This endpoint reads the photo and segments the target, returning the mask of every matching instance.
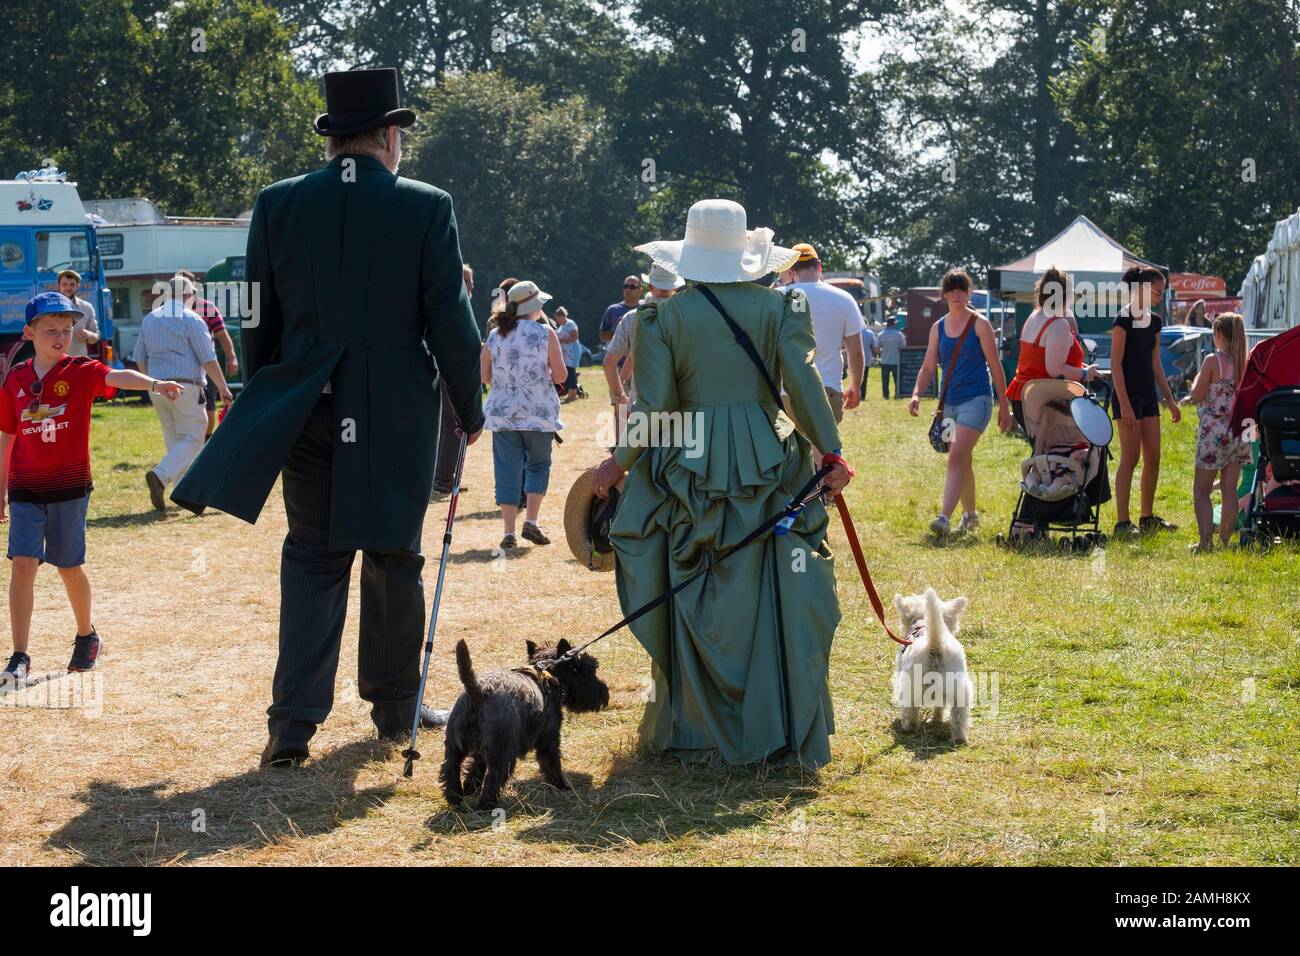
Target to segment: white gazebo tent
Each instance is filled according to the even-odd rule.
[[[1118,282],[1125,271],[1132,266],[1153,266],[1168,275],[1168,268],[1141,257],[1127,249],[1085,216],[1080,215],[1060,233],[1040,248],[1013,262],[992,268],[989,273],[989,289],[999,291],[1006,297],[1024,293],[1031,293],[1038,278],[1048,267],[1055,266],[1070,274],[1076,287],[1083,283]]]
[[[1239,292],[1245,324],[1248,329],[1269,329],[1282,330],[1300,325],[1300,297],[1288,291],[1300,285],[1300,210],[1289,217],[1276,223],[1273,236],[1264,253],[1256,257],[1249,269]]]

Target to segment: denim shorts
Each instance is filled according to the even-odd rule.
[[[89,498],[88,494],[78,499],[49,503],[9,501],[9,533],[7,558],[30,557],[60,568],[78,567],[85,563],[86,545],[86,520]]]
[[[986,429],[991,419],[993,404],[992,396],[985,396],[977,397],[956,405],[950,403],[944,405],[944,418],[953,420],[958,424],[982,432]]]
[[[492,445],[494,465],[496,503],[518,506],[522,493],[544,493],[548,490],[554,432],[508,430],[492,432]]]

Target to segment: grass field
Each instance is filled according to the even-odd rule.
[[[977,449],[976,470],[984,527],[978,539],[940,545],[925,531],[941,489],[943,462],[925,443],[926,423],[875,393],[845,420],[845,454],[859,471],[848,497],[884,599],[934,585],[944,597],[969,596],[962,634],[973,672],[991,694],[975,712],[969,747],[952,747],[944,736],[896,733],[888,695],[894,648],[875,624],[838,526],[831,529],[843,612],[830,670],[837,725],[833,762],[819,774],[698,767],[637,753],[636,731],[647,687],[648,659],[628,632],[610,638],[599,652],[612,695],[610,710],[566,721],[565,758],[573,793],[552,791],[527,761],[505,795],[505,819],[449,810],[435,786],[440,735],[425,733],[414,779],[402,779],[400,748],[379,743],[355,688],[355,601],[344,641],[333,713],[313,742],[314,762],[301,773],[257,770],[276,651],[279,547],[285,524],[278,489],[256,527],[219,514],[154,516],[142,478],[161,451],[161,435],[151,408],[117,405],[96,410],[88,563],[105,650],[89,708],[60,707],[74,625],[56,573],[41,570],[32,651],[34,673],[52,676],[0,711],[7,745],[0,750],[0,864],[846,864],[1294,864],[1300,856],[1300,566],[1295,548],[1192,556],[1191,464],[1196,413],[1165,429],[1166,449],[1157,510],[1182,530],[1089,556],[1006,553],[991,542],[1014,506],[1023,442],[989,432]],[[560,544],[562,498],[577,473],[598,459],[595,398],[567,407],[543,521],[557,543],[493,559],[501,531],[492,496],[488,442],[472,448],[444,598],[428,698],[447,704],[458,690],[450,648],[464,636],[479,667],[520,662],[525,639],[594,635],[620,616],[612,576],[587,573]],[[446,504],[433,505],[426,520],[426,547],[438,543]]]

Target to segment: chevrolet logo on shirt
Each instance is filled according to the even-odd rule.
[[[52,406],[41,404],[35,412],[28,409],[24,409],[21,416],[22,421],[40,422],[63,415],[66,410],[66,404],[58,406]]]

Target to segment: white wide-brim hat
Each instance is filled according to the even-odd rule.
[[[642,282],[648,286],[662,290],[674,290],[679,289],[685,285],[686,280],[665,267],[655,264],[648,274],[641,274]]]
[[[534,282],[526,280],[517,283],[511,287],[507,294],[509,301],[515,303],[517,314],[526,315],[541,308],[544,303],[552,299],[551,295],[541,290]]]
[[[719,199],[698,201],[689,208],[684,239],[676,241],[657,241],[638,246],[635,250],[649,255],[654,263],[685,279],[720,283],[754,281],[772,272],[780,273],[789,268],[799,258],[796,250],[774,245],[772,229],[764,227],[748,230],[745,208],[734,201]]]

